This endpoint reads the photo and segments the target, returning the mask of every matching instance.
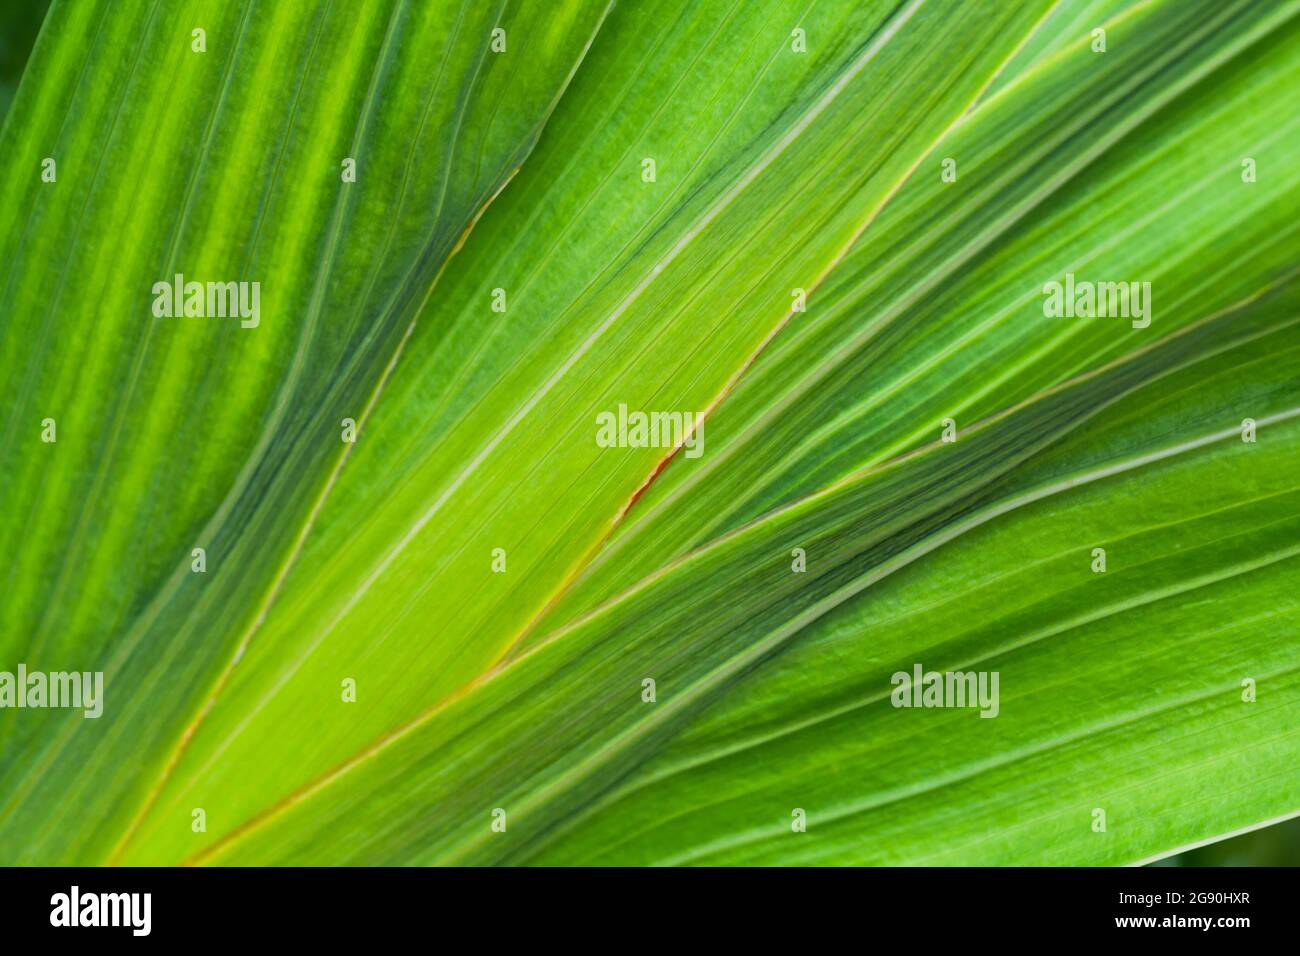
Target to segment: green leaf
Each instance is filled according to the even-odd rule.
[[[626,837],[640,816],[598,802],[614,783],[636,766],[763,662],[818,631],[820,621],[853,600],[863,600],[863,616],[873,616],[875,586],[945,543],[1025,506],[1137,467],[1241,440],[1237,428],[1201,435],[1169,447],[1138,444],[1088,472],[1068,473],[972,511],[968,490],[986,482],[989,469],[1026,456],[1051,438],[1050,428],[1072,428],[1097,410],[1100,395],[1140,402],[1148,390],[1139,387],[1160,367],[1187,368],[1171,392],[1203,370],[1177,356],[1195,356],[1222,337],[1237,339],[1232,320],[1206,325],[1201,336],[1181,335],[1145,357],[1062,390],[971,433],[951,446],[937,446],[803,502],[698,552],[544,643],[461,698],[451,702],[240,834],[221,859],[243,862],[301,861],[327,833],[347,861],[449,862],[542,859],[552,838],[586,860],[613,842],[602,823]],[[786,805],[790,789],[811,788],[818,777],[800,777],[791,761],[767,766],[783,785],[751,797],[748,810],[768,822],[768,833],[790,838],[789,813],[794,806],[816,813],[805,799]],[[887,700],[894,660],[877,660],[879,634],[849,627],[843,653],[867,659],[853,664],[854,677]],[[683,789],[648,786],[641,795],[657,820],[712,804],[718,789],[676,777]],[[654,834],[654,862],[672,862],[676,842],[697,848],[736,831],[735,807],[726,805],[727,826],[669,826]],[[798,672],[803,694],[790,704],[795,724],[818,713],[816,687],[832,688],[847,665],[839,656]],[[990,723],[1014,736],[1038,725],[1004,713],[988,722],[967,711],[954,717],[969,737],[987,738]],[[496,842],[476,810],[486,802],[513,809],[517,836]],[[350,825],[357,809],[380,800],[390,807],[382,829]],[[1076,546],[1076,575],[1091,581],[1090,548],[1100,539],[1085,537]],[[805,575],[790,574],[789,543],[803,543],[812,559]],[[727,739],[732,747],[755,735],[752,710]],[[933,670],[950,664],[948,657],[927,661],[928,642],[902,643]],[[660,698],[652,706],[639,702],[640,681],[648,675],[656,680]],[[840,796],[868,797],[873,791],[836,775]],[[1288,456],[1272,479],[1291,487],[1297,472]],[[827,758],[808,736],[797,742],[807,761]],[[842,859],[862,850],[857,837],[832,844]],[[1260,422],[1291,422],[1300,411],[1292,407],[1261,417]],[[989,627],[1000,644],[1016,642],[1017,630]],[[876,739],[856,723],[847,731],[859,745]],[[1292,427],[1281,434],[1284,455],[1296,455]],[[1008,562],[1019,561],[1018,533],[1011,529]],[[907,730],[906,715],[885,706],[883,715]],[[917,838],[937,849],[933,827],[923,826]],[[580,738],[559,754],[546,741]],[[932,619],[924,614],[918,632],[931,640]],[[1221,680],[1226,697],[1235,703],[1238,688]],[[935,596],[908,598],[927,611]],[[1087,813],[1077,820],[1083,834],[1091,835]],[[1030,839],[1019,846],[1026,855],[1041,845]],[[611,857],[620,862],[645,862],[640,855]],[[735,772],[732,785],[743,788],[749,777]],[[922,503],[912,494],[919,485],[930,492]],[[967,619],[958,594],[954,616]],[[1056,604],[1078,614],[1078,602]],[[990,561],[982,549],[976,567]]]
[[[96,858],[114,846],[183,734],[229,672],[351,447],[341,440],[343,418],[363,424],[437,277],[466,230],[523,161],[606,11],[603,5],[437,4],[120,4],[57,3],[45,29],[56,41],[39,48],[3,133],[6,202],[0,215],[4,260],[5,515],[0,542],[23,558],[0,620],[5,655],[35,668],[103,670],[117,704],[96,724],[49,716],[6,722],[1,825],[27,834],[21,853],[36,859]],[[151,288],[179,273],[196,281],[261,282],[260,322],[154,318]],[[57,443],[42,445],[40,422],[57,422]],[[191,551],[205,548],[208,571],[191,572]],[[45,155],[57,160],[55,183],[39,178]],[[491,31],[506,30],[506,53],[490,51]],[[57,827],[56,802],[78,822]],[[344,182],[344,160],[356,162],[356,182]],[[197,29],[205,30],[205,52],[195,52]]]
[[[1300,78],[1300,5],[1195,0],[1056,4],[699,2],[679,5],[598,3],[118,4],[56,2],[0,137],[3,350],[0,549],[18,555],[0,622],[0,669],[105,671],[104,716],[30,709],[0,713],[0,859],[25,863],[1130,863],[1295,813],[1299,660],[1294,645],[1300,450],[1297,120],[1286,99]],[[998,672],[998,713],[893,706],[894,675],[913,669]],[[260,320],[156,316],[153,286],[177,273],[201,281],[260,281]],[[1085,281],[1150,282],[1150,320],[1048,316],[1044,286],[1069,274]],[[597,416],[623,406],[704,416],[674,447],[601,447]]]
[[[595,415],[624,401],[632,407],[707,408],[789,316],[791,287],[810,284],[848,246],[924,150],[969,106],[1007,51],[1040,13],[1029,6],[991,18],[964,13],[962,22],[1000,40],[968,49],[968,31],[952,31],[913,4],[896,12],[832,4],[798,21],[783,2],[760,5],[691,5],[664,29],[661,12],[646,4],[620,11],[603,29],[534,156],[477,229],[436,292],[357,449],[228,689],[194,735],[141,832],[140,847],[161,849],[164,831],[192,849],[192,834],[169,826],[190,807],[217,800],[241,821],[295,792],[465,685],[499,660],[598,542],[665,452],[654,449],[609,452],[592,442]],[[874,79],[908,67],[913,49],[923,44],[975,62],[943,87],[918,83],[881,98]],[[319,710],[322,688],[337,689],[343,661],[360,689],[375,688],[367,708]],[[818,56],[795,56],[788,46],[793,23],[828,43]],[[559,234],[533,225],[562,202],[581,210]],[[889,150],[852,177],[843,177],[841,163],[876,143]],[[491,289],[507,289],[506,317],[491,321]],[[642,159],[657,157],[655,183],[644,181]],[[491,572],[497,548],[506,555],[506,573]],[[752,267],[787,250],[778,269]],[[695,117],[669,107],[694,102]],[[716,316],[704,335],[698,316]],[[629,76],[627,62],[646,64]]]

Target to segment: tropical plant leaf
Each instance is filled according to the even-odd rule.
[[[7,274],[0,307],[5,317],[5,547],[24,555],[0,627],[8,657],[57,671],[79,660],[105,672],[121,703],[96,724],[48,718],[13,722],[5,731],[3,826],[18,828],[33,859],[106,852],[118,840],[134,804],[239,651],[347,450],[339,422],[363,420],[438,273],[470,223],[519,166],[600,22],[604,5],[431,4],[126,4],[56,3],[45,28],[56,42],[39,46],[3,134],[6,201],[0,214]],[[263,290],[257,327],[238,321],[158,321],[151,312],[152,287],[178,273],[201,281],[258,280]],[[65,808],[94,793],[96,806],[76,825],[50,828],[53,793],[66,794]],[[488,37],[497,25],[516,38],[515,59],[492,55]],[[204,575],[190,573],[192,548],[204,547],[210,566]],[[40,421],[57,421],[57,443],[40,443]],[[55,182],[39,178],[46,155],[57,161]],[[206,30],[205,53],[194,52],[194,29]],[[344,182],[345,159],[356,160],[356,182]]]
[[[0,714],[0,856],[23,863],[1128,863],[1300,812],[1295,576],[1300,545],[1300,308],[1294,90],[1300,79],[1300,4],[1179,0],[994,3],[602,3],[55,3],[0,135],[4,441],[0,448],[0,549],[17,556],[0,622],[0,657],[37,670],[104,671],[104,716],[28,709]],[[918,666],[999,674],[996,714],[894,707],[895,675]],[[260,319],[157,316],[155,282],[259,280]],[[1149,283],[1147,319],[1050,317],[1044,286],[1066,278]],[[602,447],[597,416],[622,406],[702,415],[671,447]]]
[[[988,470],[1029,455],[1053,423],[1069,428],[1096,409],[1098,397],[1127,384],[1128,397],[1138,401],[1146,390],[1136,387],[1172,358],[1158,354],[1062,391],[1026,410],[986,425],[953,446],[939,446],[782,511],[685,559],[493,675],[473,692],[441,708],[296,799],[234,837],[226,858],[242,861],[301,860],[326,833],[351,863],[390,858],[405,862],[526,861],[558,833],[588,854],[604,850],[610,835],[575,808],[585,808],[633,765],[699,716],[719,691],[817,627],[822,618],[860,595],[870,609],[873,586],[935,548],[1011,510],[1145,463],[1175,457],[1183,446],[1160,447],[1160,428],[1115,452],[1112,459],[1081,474],[1069,473],[971,512],[969,488],[984,484]],[[874,645],[880,636],[857,623],[844,654],[864,657],[851,672],[838,654],[817,668],[798,668],[799,681],[834,692],[837,673],[854,673],[857,697],[865,684],[887,701],[894,661]],[[750,806],[774,834],[789,837],[789,794],[814,786],[785,761],[768,767],[783,783]],[[680,803],[675,789],[647,788],[651,816],[681,815],[718,795],[687,778]],[[669,861],[676,838],[696,847],[733,829],[670,827],[653,835],[656,860]],[[484,801],[512,807],[518,834],[508,843],[494,842],[478,812]],[[356,809],[381,800],[390,808],[383,828],[351,826]],[[813,560],[805,576],[790,575],[789,542],[803,543]],[[653,709],[626,698],[650,675],[662,690]],[[795,725],[817,713],[818,694],[806,692],[787,719]],[[1197,436],[1190,450],[1240,441],[1239,429]],[[1091,579],[1090,546],[1104,536],[1075,544],[1076,576]],[[641,821],[617,805],[606,819],[622,838]],[[753,707],[728,745],[760,736]],[[1022,636],[1008,621],[988,624],[1000,647]],[[1237,681],[1219,677],[1220,694],[1239,704]],[[963,727],[972,736],[989,723],[968,710]],[[1167,346],[1192,355],[1198,346],[1185,335]],[[804,738],[799,748],[810,761],[826,755]],[[861,843],[856,839],[832,845],[842,859]],[[907,648],[924,659],[930,645],[914,640]],[[1077,822],[1083,835],[1092,836],[1087,808]],[[1023,734],[1004,711],[994,723]],[[1080,617],[1077,599],[1053,606]],[[917,838],[936,850],[932,829],[925,827]],[[576,740],[559,755],[547,740]],[[927,637],[933,620],[923,612],[919,632]],[[1020,560],[1013,528],[1008,561]],[[1293,482],[1295,469],[1282,468],[1276,480]],[[1259,420],[1291,421],[1286,409]],[[929,593],[918,603],[926,613],[936,600]],[[954,599],[959,620],[965,618],[961,592]],[[943,665],[954,651],[939,639]],[[841,789],[863,800],[871,789]],[[1016,844],[1028,857],[1040,844]],[[915,502],[916,487],[926,487],[925,502]],[[1226,320],[1215,332],[1232,333]]]
[[[1271,51],[1268,23],[1181,4],[1174,12],[1139,7],[1109,27],[1114,56],[1099,68],[1086,40],[974,114],[934,154],[961,156],[963,203],[955,207],[947,184],[934,175],[911,180],[837,271],[807,321],[771,349],[710,421],[710,455],[694,467],[669,467],[568,599],[575,607],[641,576],[646,553],[662,560],[851,472],[932,441],[941,418],[971,423],[1149,340],[1151,330],[1083,323],[1064,327],[1041,321],[1042,285],[1067,273],[1147,275],[1162,295],[1158,331],[1180,328],[1287,279],[1296,264],[1288,238],[1295,185],[1284,179],[1243,198],[1238,150],[1285,162],[1289,126],[1282,117],[1246,108],[1262,91],[1251,57],[1273,55],[1281,68],[1263,89],[1280,97],[1295,80],[1295,41]],[[1195,81],[1216,87],[1213,112],[1207,114],[1203,97],[1176,98]],[[1228,253],[1215,272],[1205,274],[1196,251],[1210,246]],[[1165,163],[1171,175],[1156,182],[1133,169]],[[1264,246],[1239,227],[1248,217],[1270,241]],[[1153,40],[1152,49],[1128,42],[1138,35]]]
[[[1041,10],[1011,8],[994,19],[969,13],[960,19],[993,41],[969,46],[969,33],[918,15],[921,9],[826,5],[803,21],[809,34],[841,39],[817,59],[784,55],[793,20],[787,4],[691,6],[665,32],[658,9],[642,5],[611,22],[575,79],[541,149],[467,243],[438,300],[452,307],[418,326],[351,463],[233,682],[189,744],[149,823],[166,827],[198,789],[242,819],[297,790],[472,679],[499,659],[563,583],[565,572],[592,550],[665,453],[655,448],[611,455],[594,444],[589,424],[604,406],[706,408],[789,315],[791,287],[811,280],[841,253],[926,148],[960,115]],[[910,48],[924,44],[978,61],[946,87],[914,84],[882,98],[870,78],[917,67]],[[339,683],[340,652],[360,685],[387,688],[364,713],[323,714],[309,703]],[[592,182],[595,194],[565,239],[580,246],[555,248],[555,234],[530,228],[543,209],[574,201],[575,182]],[[891,148],[855,177],[843,177],[840,162],[878,141]],[[627,130],[589,119],[608,106],[616,78],[628,87],[612,108],[639,124]],[[487,322],[493,287],[507,289],[510,326]],[[252,751],[268,776],[264,790],[236,768]],[[663,103],[708,101],[692,126]],[[525,347],[506,354],[482,339],[508,333]],[[642,178],[645,153],[660,157],[653,185]],[[339,731],[303,740],[322,720],[337,722]],[[490,573],[496,548],[507,555],[507,574]],[[748,263],[786,255],[779,268],[755,270]],[[140,845],[160,849],[162,838],[146,830]],[[798,216],[789,211],[790,194],[802,198]],[[648,63],[628,78],[626,62]],[[940,96],[944,111],[922,108]],[[743,222],[747,242],[734,243]],[[182,828],[181,847],[195,843]],[[700,314],[718,317],[703,329]]]

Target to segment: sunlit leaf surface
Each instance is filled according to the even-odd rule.
[[[0,541],[7,585],[0,620],[0,863],[1116,864],[1144,861],[1300,813],[1300,113],[1300,3],[1235,0],[817,0],[320,2],[55,0],[0,131]],[[4,672],[103,672],[102,713],[4,702]],[[212,285],[228,283],[233,305],[214,315]]]

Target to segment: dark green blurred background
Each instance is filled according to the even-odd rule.
[[[0,0],[0,121],[6,114],[42,22],[51,0]]]
[[[1153,864],[1158,866],[1300,866],[1300,817],[1217,843],[1195,849]]]

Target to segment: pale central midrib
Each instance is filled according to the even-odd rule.
[[[1239,437],[1240,430],[1233,428],[1111,464],[1088,473],[1060,480],[989,507],[921,542],[821,600],[763,639],[750,646],[687,688],[670,702],[659,705],[651,717],[611,739],[574,767],[562,774],[517,808],[515,812],[524,812],[568,788],[570,779],[581,777],[622,750],[729,677],[781,645],[792,636],[857,593],[968,531],[1000,516],[1053,495],[1204,447],[1215,442]],[[1300,416],[1300,407],[1260,420],[1259,425],[1276,423]],[[452,862],[482,841],[480,836],[469,840],[445,858],[444,862]]]
[[[799,137],[919,8],[925,0],[910,0],[908,6],[866,49],[853,64],[731,188],[713,203],[617,305],[610,314],[559,367],[507,420],[443,490],[428,509],[414,522],[346,600],[326,626],[327,631],[345,617],[449,500],[478,469],[504,440],[591,349],[671,263],[766,169]]]
[[[865,48],[852,64],[751,168],[721,197],[715,202],[654,266],[601,324],[548,380],[525,402],[440,495],[366,579],[334,617],[330,627],[343,618],[422,529],[502,441],[566,374],[677,256],[802,134],[918,10],[926,0],[909,0],[907,5]],[[358,754],[328,774],[276,804],[264,815],[251,818],[247,823],[258,825],[295,803],[399,737],[427,716],[427,712],[383,739],[382,743]],[[226,840],[239,837],[248,831],[236,829],[195,856],[196,860],[209,857],[226,845]],[[491,674],[483,674],[479,680],[488,678]],[[466,685],[466,691],[479,682]]]
[[[724,462],[782,411],[807,392],[878,331],[874,323],[839,347],[829,362],[821,363],[779,402],[766,409],[718,455],[714,455],[700,468],[693,470],[691,476],[633,522],[625,526],[621,535],[584,570],[584,579],[607,563],[623,548],[636,539],[639,532]],[[921,293],[933,287],[1016,223],[1021,215],[1033,209],[1068,181],[1074,173],[1084,168],[1175,95],[1175,89],[1160,97],[1136,116],[1127,117],[1125,121],[1107,134],[1098,145],[1048,182],[1044,188],[1026,198],[1017,208],[1016,214],[998,221],[988,233],[979,235],[958,254],[944,261],[945,269],[935,270],[885,313],[879,324],[886,324],[917,300]],[[1202,64],[1178,85],[1180,90],[1208,72],[1213,64]],[[1023,74],[1001,91],[998,96],[1024,82]],[[938,358],[932,357],[929,361],[933,366],[938,363]],[[1131,9],[1124,12],[1123,18],[1133,13]],[[714,525],[721,520],[714,516]]]
[[[500,672],[499,668],[480,676],[464,688],[416,718],[395,729],[374,744],[295,794],[292,794],[279,804],[269,810],[266,815],[260,818],[256,817],[249,821],[256,827],[263,825],[266,820],[274,817],[285,808],[294,804],[338,777],[383,749],[392,742],[404,736],[431,716],[441,710],[443,706],[458,698],[483,682],[491,679]],[[205,858],[214,853],[223,845],[220,840],[199,856]],[[426,517],[426,521],[437,510],[449,495],[450,491],[437,501]],[[658,273],[656,271],[651,273],[632,294],[637,295]],[[462,474],[461,481],[478,464],[472,463]],[[242,833],[233,830],[230,836],[237,839],[242,837]],[[607,321],[598,333],[610,324],[611,319]],[[504,432],[500,432],[496,440],[504,437]],[[390,557],[397,556],[395,551]],[[541,399],[535,395],[536,401]],[[485,457],[486,452],[480,458]],[[405,545],[399,545],[399,549]]]
[[[110,855],[110,862],[123,853],[162,791],[163,787],[178,763],[180,756],[189,740],[224,688],[231,669],[243,654],[249,641],[264,620],[281,584],[287,575],[298,554],[305,539],[331,490],[351,446],[346,446],[330,473],[326,483],[313,506],[290,551],[281,565],[251,624],[239,642],[230,661],[219,677],[216,688],[205,700],[204,705],[176,743],[164,766],[163,772]],[[356,155],[373,107],[377,100],[375,96],[379,77],[386,69],[390,54],[391,27],[397,20],[395,7],[383,49],[373,72],[363,115],[363,127],[359,128],[352,152]],[[415,326],[414,319],[399,342],[391,359],[387,364],[366,405],[362,418],[366,417],[377,401],[384,384],[395,365]],[[539,127],[544,124],[558,103],[591,43],[590,37],[577,62],[568,74],[564,83],[550,103],[546,113],[539,121]],[[462,110],[458,112],[457,127],[463,121],[464,109],[470,97],[468,90],[462,98]],[[597,21],[593,31],[598,31],[610,9],[609,4]],[[486,57],[485,46],[477,63],[475,74],[476,79]],[[437,215],[441,214],[447,184],[445,178]],[[414,263],[398,288],[408,282],[417,267]],[[396,300],[396,292],[384,309],[389,309]],[[501,190],[497,189],[484,204],[490,203]],[[478,218],[477,214],[470,217],[470,228]],[[450,155],[447,161],[447,174],[449,174],[451,161]],[[337,205],[336,211],[341,222],[341,214]],[[445,57],[450,56],[450,43]],[[333,260],[331,243],[330,263]],[[502,10],[507,0],[502,0]],[[410,161],[406,167],[409,174]],[[497,19],[501,19],[499,9]],[[507,184],[511,176],[506,177]]]

